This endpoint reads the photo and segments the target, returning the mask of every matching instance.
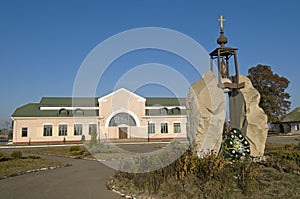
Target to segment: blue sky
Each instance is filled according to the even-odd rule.
[[[72,0],[53,1],[39,0],[1,0],[0,5],[0,22],[1,26],[0,41],[0,69],[1,73],[0,84],[1,91],[0,104],[0,126],[9,119],[16,108],[30,102],[38,102],[42,96],[72,96],[74,82],[78,71],[82,63],[91,51],[100,43],[111,36],[130,29],[145,27],[161,27],[178,31],[190,37],[202,45],[205,50],[209,52],[218,46],[216,42],[219,32],[218,16],[223,15],[227,20],[225,24],[225,34],[229,40],[228,46],[237,47],[238,51],[239,64],[241,73],[247,75],[248,68],[260,64],[270,65],[275,73],[288,78],[291,82],[288,91],[291,95],[292,108],[300,106],[300,97],[298,88],[300,84],[298,60],[300,23],[299,1],[295,0],[285,1],[254,0],[250,1],[206,1],[151,0],[147,1],[141,0],[76,1]],[[154,62],[164,64],[174,68],[185,75],[190,83],[199,80],[199,75],[183,60],[165,52],[154,50],[146,50],[144,51],[130,53],[115,61],[103,80],[99,84],[96,95],[101,96],[111,91],[115,82],[121,75],[135,66]],[[164,95],[164,91],[156,93],[152,86],[146,85],[136,91],[141,95],[148,96]]]

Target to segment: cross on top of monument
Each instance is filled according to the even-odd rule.
[[[224,22],[226,21],[225,17],[224,19],[222,15],[221,15],[218,20],[220,23],[220,30],[223,31],[224,29]]]

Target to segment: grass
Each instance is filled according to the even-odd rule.
[[[267,144],[265,153],[266,160],[259,162],[249,159],[241,161],[229,161],[220,155],[210,154],[202,159],[200,159],[187,152],[172,164],[168,166],[152,172],[144,173],[136,173],[118,172],[108,181],[107,186],[112,189],[116,189],[126,194],[134,196],[137,198],[147,198],[152,197],[157,199],[162,198],[170,199],[177,198],[268,198],[300,198],[300,145],[288,144],[279,144]]]
[[[20,151],[15,151],[10,154],[4,153],[1,152],[0,171],[0,179],[2,179],[8,177],[22,174],[39,170],[40,169],[45,169],[61,167],[69,166],[69,164],[62,162],[48,160],[42,159],[38,156],[35,156],[31,155],[26,157],[22,157],[22,152]]]
[[[81,146],[61,147],[43,148],[35,149],[37,148],[23,150],[26,153],[45,155],[49,155],[61,157],[67,157],[79,159],[86,159],[84,158],[93,159],[104,160],[119,159],[123,159],[129,157],[131,157],[131,154],[126,151],[114,146],[98,146],[98,145],[92,149],[91,148],[89,152],[85,147]]]
[[[43,148],[35,149],[37,148],[23,150],[26,153],[36,154],[45,155],[49,155],[61,157],[68,157],[80,159],[89,158],[94,158],[90,154],[85,147],[80,146],[76,146],[76,150],[73,150],[74,146],[70,146],[72,147],[55,147]]]

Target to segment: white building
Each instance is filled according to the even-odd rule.
[[[12,116],[13,124],[13,143],[18,144],[37,143],[79,142],[83,139],[90,140],[92,131],[97,132],[97,140],[110,139],[114,140],[119,139],[148,139],[152,140],[161,139],[186,138],[186,113],[185,98],[145,98],[122,88],[100,98],[61,98],[45,97],[38,103],[30,103],[16,109]]]

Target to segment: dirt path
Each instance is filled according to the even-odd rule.
[[[82,160],[58,157],[50,156],[42,156],[42,158],[66,162],[72,164],[72,166],[51,170],[32,173],[6,179],[0,181],[0,198],[13,199],[54,199],[58,198],[67,199],[75,199],[79,198],[88,199],[118,199],[121,197],[113,192],[107,189],[105,184],[109,177],[113,175],[114,170],[106,167],[102,164],[96,161],[88,160]]]

